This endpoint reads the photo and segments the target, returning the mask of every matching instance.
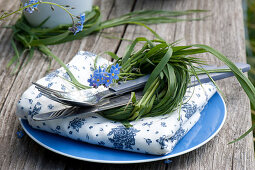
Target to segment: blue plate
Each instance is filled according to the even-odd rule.
[[[209,101],[202,112],[200,120],[197,123],[184,137],[176,146],[173,151],[169,154],[162,156],[149,155],[117,150],[89,144],[77,141],[57,135],[34,129],[28,124],[27,120],[20,119],[21,124],[26,133],[35,141],[39,144],[48,149],[59,154],[69,157],[81,160],[102,163],[136,163],[147,162],[165,159],[177,156],[191,151],[203,145],[213,138],[219,131],[222,127],[224,123],[226,116],[226,107],[224,102],[218,91]]]

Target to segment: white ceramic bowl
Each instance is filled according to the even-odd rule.
[[[37,26],[43,22],[46,18],[50,17],[48,20],[42,27],[53,28],[59,25],[66,24],[72,24],[72,22],[71,18],[66,11],[65,11],[59,7],[55,6],[54,7],[54,12],[51,8],[50,5],[46,4],[39,4],[38,7],[38,11],[35,11],[31,14],[27,12],[24,11],[24,14],[29,23],[33,26]],[[86,11],[90,11],[92,10],[93,0],[44,0],[44,1],[56,3],[60,5],[69,5],[70,7],[74,7],[74,9],[68,9],[69,12],[76,16],[78,16],[82,13]],[[22,0],[23,4],[29,0]]]

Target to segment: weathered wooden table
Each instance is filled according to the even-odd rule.
[[[253,143],[251,134],[241,141],[231,145],[226,144],[237,137],[248,129],[251,125],[251,121],[249,101],[242,89],[234,77],[218,82],[226,97],[226,102],[228,114],[225,124],[219,134],[213,139],[205,145],[196,150],[181,156],[171,159],[173,163],[167,164],[161,161],[140,164],[118,165],[93,163],[76,160],[56,154],[42,147],[36,143],[26,135],[21,139],[17,138],[16,131],[21,128],[18,120],[15,114],[16,104],[23,92],[30,86],[32,81],[35,81],[45,75],[48,65],[47,61],[38,52],[30,63],[16,75],[12,76],[10,74],[11,70],[6,69],[6,65],[14,53],[11,49],[11,41],[10,43],[11,30],[1,28],[0,31],[0,138],[0,169],[92,169],[255,169]],[[104,19],[115,17],[133,10],[150,9],[178,10],[197,9],[204,9],[211,10],[210,17],[203,21],[195,22],[185,22],[169,24],[156,25],[150,26],[155,30],[163,37],[170,42],[176,40],[182,39],[182,44],[189,44],[200,43],[209,45],[220,51],[227,56],[234,62],[246,62],[243,17],[241,0],[174,0],[96,0],[95,4],[99,5],[102,11]],[[130,39],[140,36],[146,36],[152,39],[152,35],[145,29],[137,26],[123,26],[104,30],[104,34],[100,33],[81,40],[51,47],[54,53],[58,56],[66,63],[80,50],[85,50],[97,53],[105,51],[112,51],[121,54],[125,49],[127,42],[104,38],[105,33]],[[14,0],[10,1],[0,0],[0,10],[6,10],[17,9],[19,5],[19,0]],[[207,59],[210,64],[222,64],[211,55],[201,55]],[[14,23],[17,16],[12,16],[9,21],[0,24],[3,25]],[[53,66],[54,70],[60,66],[54,62]]]

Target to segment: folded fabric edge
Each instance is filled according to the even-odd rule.
[[[194,127],[199,120],[201,116],[200,112],[198,110],[194,115],[190,117],[190,119],[179,128],[174,135],[167,139],[165,139],[166,143],[165,145],[169,145],[169,146],[171,149],[169,151],[162,154],[160,155],[165,155],[171,153],[176,145],[180,142],[185,135]],[[154,153],[157,155],[159,154]]]

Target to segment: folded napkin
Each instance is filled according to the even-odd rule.
[[[170,153],[179,140],[193,127],[200,117],[200,113],[210,98],[216,91],[215,86],[211,83],[201,85],[194,87],[188,89],[185,95],[183,104],[180,111],[178,110],[175,111],[166,115],[156,117],[146,118],[131,122],[133,126],[130,128],[126,128],[119,122],[109,120],[98,114],[82,114],[60,119],[45,121],[34,121],[32,118],[33,115],[61,109],[68,107],[53,101],[43,96],[33,85],[25,91],[18,103],[16,114],[23,119],[27,119],[30,125],[34,128],[57,134],[77,140],[117,149],[143,153],[159,155],[162,155]],[[79,52],[67,66],[82,84],[88,85],[87,79],[88,80],[94,66],[95,56],[94,54],[87,52]],[[36,82],[53,89],[65,91],[71,91],[76,90],[70,83],[63,79],[63,77],[70,80],[69,76],[62,67]],[[97,66],[107,65],[110,64],[106,59],[99,57],[97,61]]]

